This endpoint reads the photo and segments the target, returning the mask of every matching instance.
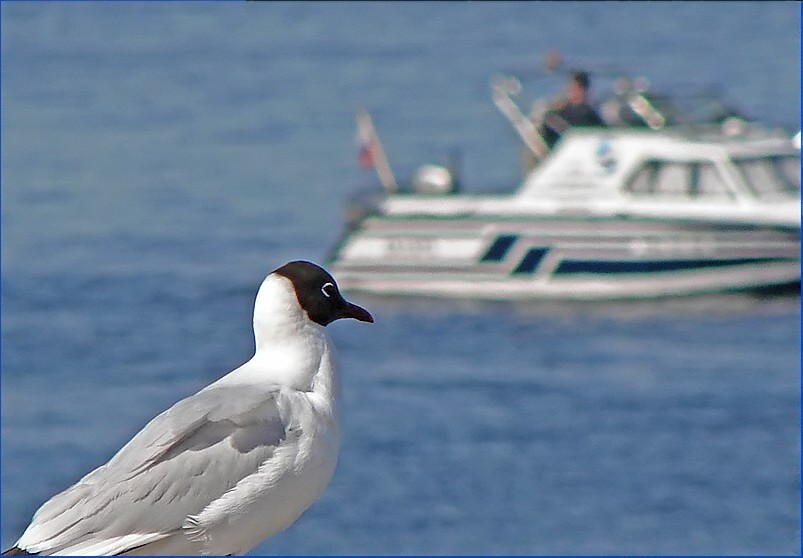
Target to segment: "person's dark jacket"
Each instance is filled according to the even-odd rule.
[[[547,144],[551,147],[556,143],[562,133],[571,126],[605,126],[605,122],[601,118],[593,107],[586,103],[581,104],[567,104],[559,110],[549,112],[545,118],[542,133]]]

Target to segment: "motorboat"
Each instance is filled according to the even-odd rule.
[[[328,263],[343,289],[374,294],[500,300],[615,300],[686,296],[737,291],[769,292],[800,288],[800,144],[787,133],[748,121],[736,114],[684,121],[675,104],[640,88],[618,91],[616,116],[629,115],[605,128],[569,128],[550,150],[538,135],[538,120],[524,115],[512,98],[518,93],[516,80],[504,75],[493,82],[494,102],[518,132],[536,162],[516,190],[508,194],[464,194],[454,188],[454,173],[440,165],[424,165],[406,191],[387,179],[389,171],[383,154],[385,192],[358,206],[352,205],[345,231],[331,252]],[[378,139],[369,121],[366,137]]]

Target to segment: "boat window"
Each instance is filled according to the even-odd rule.
[[[699,163],[694,165],[695,171],[695,179],[692,184],[693,193],[700,196],[719,195],[726,195],[727,191],[726,187],[722,180],[719,172],[713,163]]]
[[[801,188],[801,162],[799,157],[779,157],[776,159],[778,166],[778,168],[781,173],[783,178],[786,182],[788,189],[791,193],[798,193]]]
[[[757,197],[765,197],[783,195],[797,195],[800,191],[800,157],[786,156],[784,157],[768,157],[752,159],[738,159],[734,161],[746,184]]]
[[[654,189],[655,179],[658,169],[658,163],[651,161],[642,166],[640,170],[635,175],[626,187],[626,191],[638,194],[647,194],[652,193]]]
[[[726,187],[716,166],[709,162],[684,162],[656,161],[646,161],[625,186],[625,191],[637,195],[651,195],[673,197],[701,197],[729,195]]]
[[[683,195],[687,193],[690,187],[691,179],[691,168],[688,164],[670,162],[662,164],[657,174],[654,193],[661,195]]]

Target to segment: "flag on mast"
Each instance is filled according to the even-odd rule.
[[[359,148],[358,162],[360,167],[367,170],[375,166],[375,139],[372,126],[366,126],[358,115],[357,137],[357,141]]]
[[[394,193],[398,191],[398,187],[394,176],[390,168],[381,143],[375,130],[369,113],[363,109],[357,111],[357,139],[359,147],[359,152],[358,161],[361,167],[365,169],[374,168],[384,188],[390,193]]]

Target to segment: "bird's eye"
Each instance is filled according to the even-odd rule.
[[[321,291],[324,296],[328,298],[330,298],[335,292],[335,287],[332,282],[327,282],[321,287]]]

